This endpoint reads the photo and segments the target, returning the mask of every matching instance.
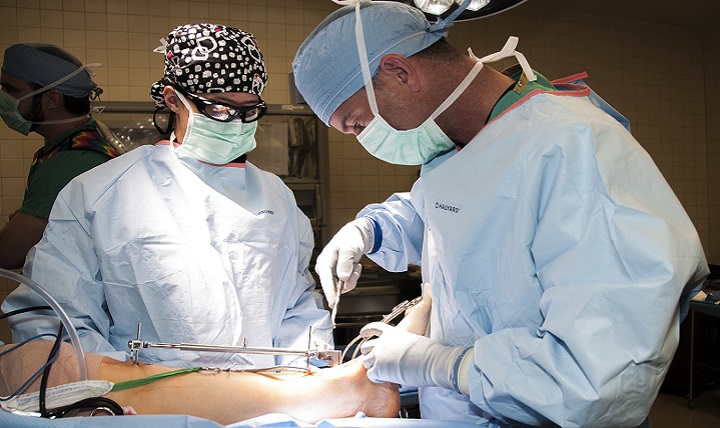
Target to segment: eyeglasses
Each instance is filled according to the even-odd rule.
[[[216,100],[212,100],[188,93],[184,91],[179,91],[189,99],[198,109],[202,114],[211,119],[222,122],[229,122],[238,118],[244,123],[250,123],[259,120],[267,111],[267,105],[260,97],[260,102],[254,105],[245,107],[240,107]]]

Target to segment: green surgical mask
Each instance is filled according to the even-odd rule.
[[[28,135],[31,129],[33,122],[27,120],[21,115],[18,108],[20,101],[37,93],[37,90],[19,99],[16,99],[10,95],[3,91],[0,91],[0,115],[8,127],[24,135]]]
[[[211,164],[224,165],[252,150],[256,147],[255,133],[257,128],[257,121],[249,123],[244,123],[239,119],[228,122],[222,122],[210,119],[199,113],[194,113],[184,96],[176,91],[175,93],[190,113],[182,144],[176,149],[187,153],[194,158]]]

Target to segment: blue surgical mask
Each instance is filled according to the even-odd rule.
[[[47,121],[40,121],[34,122],[26,119],[19,113],[19,105],[22,100],[32,97],[56,86],[82,72],[86,70],[90,73],[89,67],[97,64],[88,64],[80,67],[66,76],[50,84],[31,92],[20,98],[16,99],[7,93],[0,91],[0,116],[9,128],[14,130],[24,135],[28,135],[31,130],[33,125],[43,125],[69,123],[77,121],[84,118],[90,118],[90,114],[66,119]]]
[[[188,122],[182,143],[176,150],[187,153],[194,158],[211,164],[224,165],[252,150],[256,147],[255,133],[257,128],[257,121],[249,123],[244,123],[239,119],[228,122],[221,122],[206,117],[199,113],[194,113],[184,96],[176,91],[175,93],[189,112]]]

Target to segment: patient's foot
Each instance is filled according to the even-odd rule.
[[[347,414],[342,416],[352,416],[359,411],[371,417],[385,417],[392,418],[398,416],[400,405],[399,386],[391,383],[374,383],[367,378],[366,371],[360,359],[356,359],[340,366],[327,370],[321,370],[319,375],[337,378],[345,385],[343,394],[352,400],[355,410],[353,414]]]

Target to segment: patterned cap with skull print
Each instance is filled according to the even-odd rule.
[[[167,85],[176,86],[188,93],[246,92],[260,96],[268,80],[262,54],[253,35],[231,27],[204,23],[179,26],[170,32],[166,42],[162,39],[163,45],[155,51],[164,53],[164,75],[162,79],[151,86],[150,95],[158,108],[166,107],[162,89]]]

